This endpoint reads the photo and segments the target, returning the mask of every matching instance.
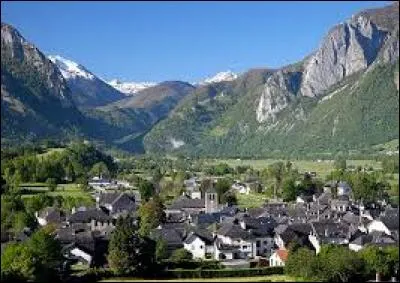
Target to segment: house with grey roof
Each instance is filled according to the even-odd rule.
[[[275,229],[274,242],[276,246],[280,249],[288,249],[291,243],[295,243],[301,246],[307,246],[312,248],[313,247],[309,240],[309,235],[311,234],[312,230],[310,223],[294,223],[287,225],[278,225]]]
[[[254,258],[257,256],[269,256],[272,250],[274,243],[273,230],[277,223],[271,218],[253,218],[245,215],[241,220],[236,219],[233,223],[224,223],[218,230],[214,232],[218,240],[215,244],[215,259],[222,257],[230,258],[229,257],[245,259]]]
[[[349,229],[349,225],[343,222],[338,222],[331,220],[320,220],[322,221],[310,222],[312,230],[309,236],[309,239],[316,251],[316,253],[319,253],[322,244],[329,244],[348,245],[350,236]]]
[[[124,192],[115,192],[111,193],[99,193],[96,197],[96,207],[102,207],[108,210],[108,213],[114,218],[118,218],[122,214],[127,214],[135,211],[136,209],[135,196]]]
[[[363,233],[349,242],[349,249],[356,251],[356,252],[362,249],[368,245],[375,245],[380,247],[391,246],[397,245],[399,243],[393,237],[386,234],[387,233],[376,231],[374,231],[370,233],[369,234]]]
[[[61,209],[53,207],[48,207],[39,212],[35,212],[35,216],[39,224],[39,225],[44,226],[50,223],[56,224],[60,224],[66,220],[66,216],[64,212]]]
[[[212,233],[205,229],[197,229],[189,233],[184,241],[184,248],[193,254],[193,257],[197,259],[210,259],[214,257],[214,237]]]

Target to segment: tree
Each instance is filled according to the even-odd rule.
[[[117,220],[116,227],[113,233],[112,233],[109,245],[109,249],[108,260],[110,267],[116,275],[141,275],[146,273],[151,268],[154,263],[155,244],[150,239],[141,237],[138,233],[132,218],[128,216],[125,218],[120,218]]]
[[[274,195],[275,200],[277,196],[277,192],[281,191],[280,190],[284,174],[285,166],[283,162],[277,162],[275,163],[274,163],[268,167],[268,174],[275,179],[274,194]]]
[[[55,178],[49,178],[46,180],[46,184],[50,192],[54,192],[55,191],[57,187],[57,183]]]
[[[159,197],[154,197],[148,201],[142,204],[139,208],[138,212],[140,221],[139,230],[139,234],[142,236],[149,236],[151,229],[158,227],[162,223],[166,222],[166,216],[164,211],[165,207]]]
[[[45,229],[41,229],[33,234],[30,239],[23,243],[17,244],[12,244],[5,249],[1,262],[2,277],[11,278],[22,280],[32,280],[38,282],[53,282],[58,281],[58,277],[57,270],[60,265],[62,257],[61,252],[61,247],[58,241]]]
[[[201,182],[199,189],[201,193],[201,197],[204,198],[205,194],[206,191],[213,188],[214,184],[212,180],[210,179],[203,179]]]
[[[161,238],[156,241],[156,250],[155,252],[156,260],[159,261],[163,260],[168,258],[168,255],[167,242]]]
[[[237,203],[237,199],[235,194],[231,192],[228,192],[223,195],[221,203],[227,203],[229,207],[230,206],[238,204]]]
[[[306,248],[299,247],[301,248],[294,249],[289,252],[288,258],[285,264],[285,272],[290,275],[297,277],[302,277],[306,279],[314,277],[316,262],[317,260],[314,252]]]
[[[288,178],[290,179],[285,179],[282,186],[282,194],[283,200],[289,202],[289,201],[293,201],[296,199],[297,195],[297,187],[294,179],[292,178]]]
[[[144,179],[140,179],[139,182],[138,186],[142,201],[147,201],[154,195],[155,191],[154,187],[152,183]]]
[[[53,234],[51,230],[43,228],[33,234],[30,239],[28,243],[30,249],[32,253],[35,260],[35,266],[36,270],[35,275],[36,279],[41,282],[48,281],[52,282],[58,275],[57,271],[61,264],[62,259],[61,248],[59,241],[55,239]]]
[[[32,259],[32,254],[29,248],[25,244],[21,243],[10,243],[4,250],[1,257],[1,277],[2,281],[17,282],[22,281],[35,280],[35,265]]]
[[[342,171],[346,170],[347,166],[346,159],[343,157],[340,156],[336,158],[334,162],[334,168],[337,170],[342,170]]]
[[[105,176],[109,176],[110,174],[109,170],[106,164],[102,161],[93,165],[93,166],[91,169],[89,174],[93,176],[97,176],[100,178],[104,177]]]
[[[386,256],[385,252],[378,247],[376,246],[368,246],[360,251],[360,255],[364,262],[367,274],[368,275],[370,276],[375,273],[376,278],[377,282],[379,282],[382,275],[387,275],[389,272],[389,261],[387,257]]]
[[[193,259],[193,257],[192,253],[183,248],[179,248],[181,249],[175,249],[170,258],[171,261],[179,263],[184,261]]]
[[[224,198],[224,194],[231,188],[231,183],[228,179],[224,178],[218,180],[215,186],[215,189],[218,195],[219,201],[220,203],[224,203],[226,202]]]

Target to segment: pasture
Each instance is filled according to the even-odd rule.
[[[324,179],[334,168],[334,160],[289,160],[293,163],[293,168],[297,168],[300,173],[305,172],[316,172],[318,177]],[[212,165],[216,165],[220,163],[227,163],[229,166],[234,168],[238,166],[250,166],[255,169],[260,170],[266,168],[270,165],[278,161],[287,162],[287,160],[269,159],[256,160],[248,159],[211,159],[204,161],[208,164]],[[381,162],[373,160],[347,160],[347,167],[355,167],[360,166],[368,168],[371,167],[374,169],[381,169]]]

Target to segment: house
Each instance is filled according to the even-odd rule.
[[[312,228],[310,223],[293,223],[289,225],[280,225],[276,227],[275,232],[274,238],[274,242],[279,249],[289,249],[290,243],[295,243],[301,246],[307,246],[312,248],[314,246],[310,243],[309,236],[312,232]]]
[[[349,200],[341,199],[332,199],[331,202],[330,207],[331,205],[331,210],[339,212],[343,212],[344,213],[350,209],[350,202]]]
[[[313,196],[305,195],[299,195],[301,196],[297,196],[296,201],[296,203],[309,203],[313,201]]]
[[[214,237],[210,231],[203,229],[198,229],[189,233],[184,242],[184,248],[192,253],[194,258],[199,259],[211,259],[214,255]]]
[[[235,182],[231,187],[231,189],[236,191],[241,194],[249,194],[250,192],[250,187],[243,183],[239,182]]]
[[[332,220],[322,220],[320,221],[310,223],[312,229],[310,234],[309,239],[315,249],[317,254],[319,253],[322,244],[329,244],[348,245],[350,236],[349,231],[349,225],[342,222],[336,222]]]
[[[151,231],[150,236],[153,240],[157,240],[161,239],[167,243],[167,247],[168,257],[172,254],[174,250],[179,249],[184,247],[183,242],[183,240],[186,236],[186,229],[182,229],[180,231],[178,228],[170,226],[164,226],[164,225],[156,228]]]
[[[286,261],[287,261],[288,255],[288,251],[284,249],[277,249],[269,258],[269,265],[272,266],[284,266]]]
[[[390,236],[383,232],[374,231],[369,234],[367,234],[363,233],[354,239],[349,243],[349,249],[356,251],[356,252],[362,249],[367,245],[375,245],[381,247],[396,245],[398,242]]]
[[[91,231],[97,230],[101,231],[110,228],[114,228],[114,219],[107,214],[103,209],[99,208],[87,208],[76,211],[73,208],[72,213],[67,220],[68,225],[78,224],[83,224],[90,225]]]
[[[168,218],[168,214],[172,214],[176,213],[186,215],[193,214],[197,214],[203,212],[205,212],[205,200],[203,199],[196,199],[198,198],[193,199],[189,197],[185,194],[184,194],[179,197],[180,198],[175,199],[171,205],[167,206],[166,210],[165,211]]]
[[[103,266],[106,262],[106,255],[108,252],[108,247],[110,232],[106,234],[99,231],[91,231],[87,225],[83,224],[74,224],[69,227],[64,227],[57,230],[56,237],[60,242],[62,247],[62,252],[69,262],[76,262],[76,261],[87,264],[90,266]]]
[[[128,194],[124,192],[115,192],[113,193],[99,193],[96,197],[96,206],[105,208],[108,212],[111,215],[115,218],[122,214],[125,214],[133,212],[136,210],[135,196]]]
[[[264,256],[269,255],[274,245],[273,230],[275,228],[276,224],[272,218],[252,218],[248,216],[244,216],[241,220],[235,219],[234,223],[224,223],[218,230],[214,232],[218,240],[215,244],[215,259],[220,259],[221,257],[230,258],[239,258],[243,259],[254,258],[257,256]]]
[[[60,224],[62,222],[66,220],[66,218],[65,213],[61,210],[57,208],[53,207],[47,207],[39,213],[40,212],[35,212],[35,216],[39,224],[39,225],[44,226],[50,223],[56,224]]]
[[[346,182],[342,181],[337,184],[337,196],[340,196],[345,195],[350,196],[352,191],[350,185]]]

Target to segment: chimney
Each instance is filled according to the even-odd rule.
[[[241,228],[245,230],[246,228],[246,223],[242,220],[240,223]]]
[[[74,207],[72,207],[72,213],[73,215],[76,211],[76,208]]]
[[[38,218],[38,211],[35,212],[35,217]]]
[[[325,237],[326,237],[330,236],[328,234],[328,230],[329,229],[325,228]]]

